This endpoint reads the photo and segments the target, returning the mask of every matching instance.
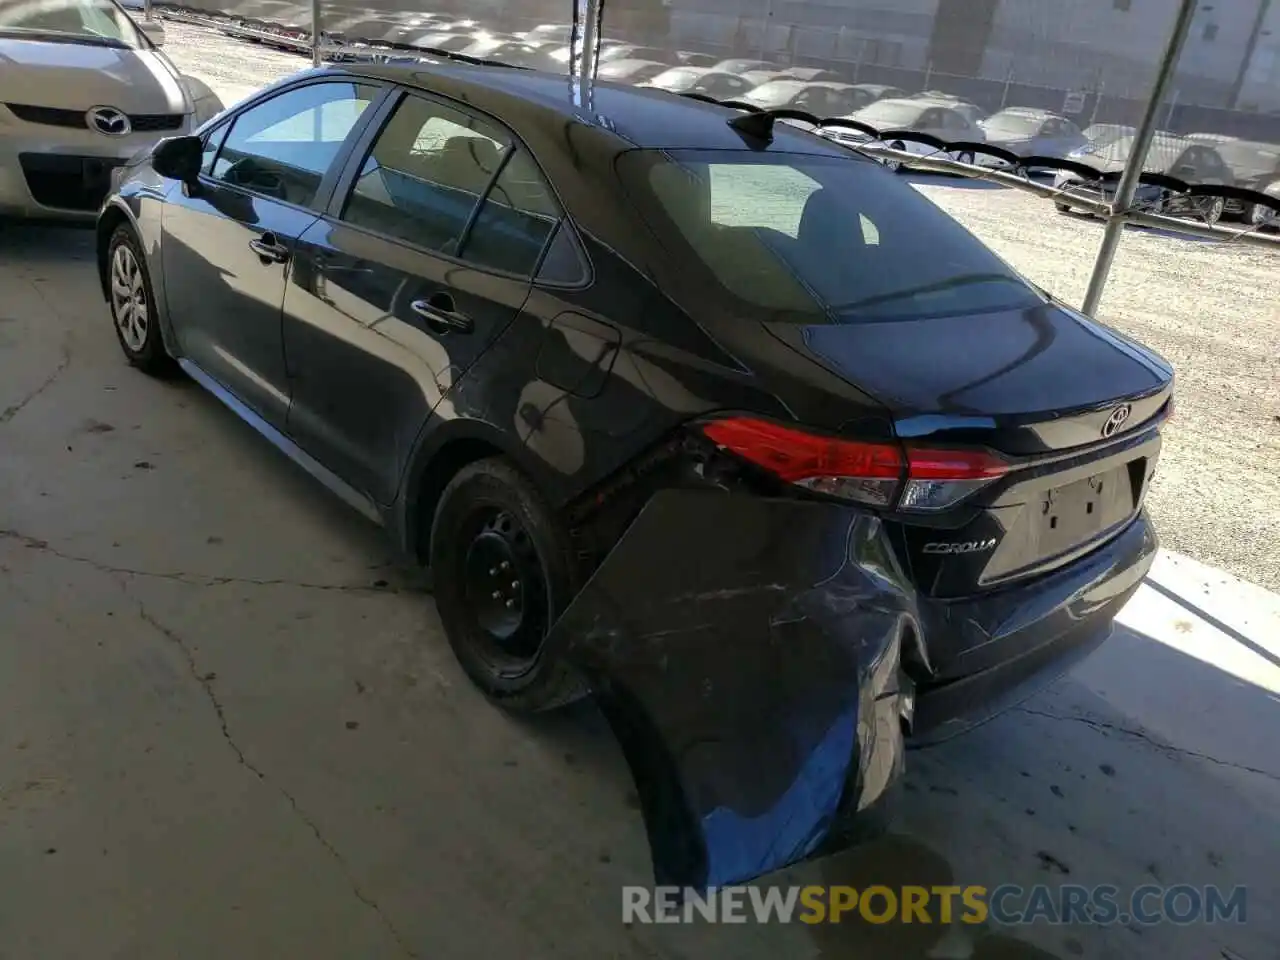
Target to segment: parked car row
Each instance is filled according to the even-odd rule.
[[[822,68],[784,65],[764,59],[742,57],[720,58],[705,52],[675,50],[607,38],[600,43],[596,75],[602,80],[747,104],[763,109],[795,108],[822,118],[851,118],[883,131],[925,134],[947,142],[987,143],[1022,156],[1098,160],[1107,168],[1115,165],[1113,145],[1133,136],[1134,128],[1116,124],[1093,124],[1082,130],[1070,117],[1042,109],[1012,105],[989,116],[979,105],[944,90],[931,89],[912,94],[891,85],[850,82],[838,72]],[[573,24],[543,24],[522,32],[499,31],[475,19],[442,14],[420,13],[348,19],[326,34],[330,59],[339,62],[413,60],[435,51],[554,73],[568,72],[573,55]],[[1183,157],[1173,156],[1166,172],[1180,166],[1195,182],[1238,185],[1262,191],[1280,178],[1280,146],[1236,140],[1214,133],[1193,133],[1184,137],[1189,152]],[[1271,209],[1230,200],[1196,205],[1194,211],[1214,222],[1225,215],[1261,226],[1271,220]],[[309,33],[305,25],[257,24],[281,37],[283,47],[300,51]],[[999,168],[1006,162],[977,150],[950,151],[951,160]],[[936,153],[934,146],[905,139],[890,142],[898,150],[923,156]],[[846,143],[866,142],[867,136],[853,131],[832,129],[830,137]],[[1171,212],[1181,209],[1181,205],[1161,200],[1158,206]],[[896,170],[908,166],[897,159],[886,162]]]

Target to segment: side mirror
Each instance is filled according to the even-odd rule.
[[[151,164],[153,169],[163,177],[194,184],[198,179],[203,160],[203,143],[199,137],[189,135],[166,138],[158,142],[151,152]]]
[[[151,20],[139,19],[134,21],[139,30],[147,36],[154,46],[159,47],[163,46],[165,42],[165,30],[163,24],[158,20]]]

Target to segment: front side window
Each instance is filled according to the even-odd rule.
[[[948,316],[1027,307],[1043,302],[1037,293],[1008,266],[925,196],[885,175],[878,165],[863,160],[780,154],[633,151],[620,158],[620,171],[638,208],[679,263],[705,277],[734,314],[760,319],[817,323],[855,323]]]
[[[465,229],[477,205],[501,165],[509,141],[502,132],[478,118],[416,96],[409,96],[401,103],[375,141],[362,166],[341,214],[343,221],[403,240],[430,251],[456,255]]]
[[[230,124],[223,124],[206,135],[203,146],[202,155],[201,173],[205,175],[211,175],[218,152],[229,129]]]
[[[209,173],[214,179],[278,200],[300,206],[311,206],[324,178],[364,110],[382,91],[376,86],[346,82],[326,82],[290,89],[244,111],[236,117]]]
[[[131,49],[145,49],[147,44],[130,18],[124,11],[109,0],[0,0],[0,37],[70,43]]]

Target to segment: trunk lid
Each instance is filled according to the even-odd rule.
[[[889,410],[900,438],[985,446],[1011,456],[1030,456],[1086,446],[1103,439],[1102,430],[1117,404],[1133,405],[1122,432],[1129,433],[1163,409],[1172,387],[1173,371],[1158,355],[1110,329],[1052,301],[1030,307],[964,316],[816,325],[766,324],[775,337],[877,399]]]
[[[1159,423],[1167,414],[1174,372],[1158,355],[1100,324],[1051,301],[1037,306],[958,317],[801,326],[770,325],[771,332],[793,348],[860,387],[888,408],[897,436],[910,444],[987,448],[1009,459],[1010,472],[945,511],[929,514],[899,514],[897,546],[914,582],[929,595],[950,598],[972,595],[1063,566],[1121,532],[1140,510],[1160,449]]]

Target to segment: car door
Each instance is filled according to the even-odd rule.
[[[284,299],[284,339],[292,396],[287,432],[301,447],[357,489],[384,505],[393,499],[407,457],[426,419],[473,363],[516,317],[528,296],[534,271],[561,213],[530,154],[498,122],[418,93],[405,93],[380,125],[373,125],[353,154],[327,212],[299,238],[296,272]]]
[[[336,176],[341,150],[365,108],[383,92],[380,86],[348,81],[325,81],[290,88],[246,108],[215,129],[206,142],[206,167],[195,185],[172,190],[164,211],[162,256],[168,307],[181,353],[271,425],[281,429],[286,422],[289,399],[281,329],[281,306],[296,240],[315,219]]]

